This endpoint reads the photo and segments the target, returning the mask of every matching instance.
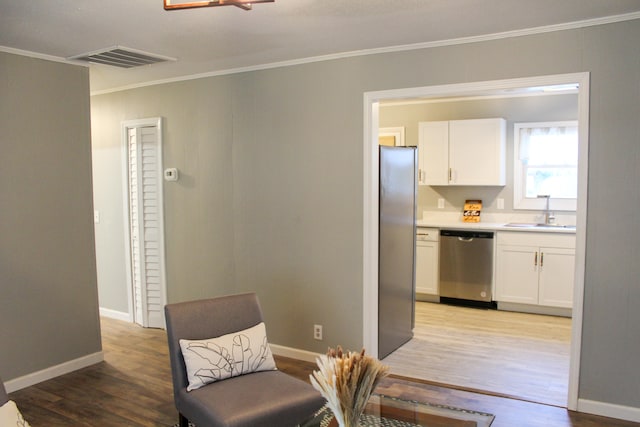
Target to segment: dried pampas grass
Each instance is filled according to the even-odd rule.
[[[389,368],[373,357],[366,355],[364,348],[360,353],[352,352],[344,352],[339,345],[336,350],[330,348],[327,355],[320,356],[317,360],[319,371],[314,371],[310,378],[311,383],[315,389],[319,391],[327,401],[327,405],[332,411],[340,427],[354,427],[358,425],[358,421],[364,409],[371,394],[380,380],[388,375]]]

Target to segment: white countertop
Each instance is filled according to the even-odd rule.
[[[575,234],[576,230],[575,227],[565,227],[551,226],[547,227],[543,226],[525,226],[521,227],[515,226],[510,226],[504,223],[490,223],[486,222],[474,223],[452,222],[436,222],[417,220],[417,227],[424,227],[444,229],[471,229],[476,230],[499,231],[535,232],[556,233],[564,233]]]
[[[424,211],[422,219],[416,221],[417,227],[429,227],[443,229],[461,229],[497,231],[537,232],[575,234],[576,230],[575,226],[572,226],[571,218],[562,218],[566,221],[558,223],[564,225],[568,225],[571,227],[551,226],[536,226],[537,222],[536,217],[530,216],[522,216],[493,214],[485,215],[486,220],[478,223],[468,223],[462,222],[461,215],[454,213],[445,213]],[[522,224],[526,226],[511,226],[506,224]]]

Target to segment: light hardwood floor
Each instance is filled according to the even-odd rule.
[[[416,378],[440,384],[445,384],[553,405],[566,407],[567,400],[571,322],[569,318],[463,307],[423,302],[417,302],[416,307],[416,325],[413,339],[382,361],[391,367],[391,372],[400,376]]]

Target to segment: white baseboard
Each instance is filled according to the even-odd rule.
[[[104,361],[104,353],[100,351],[50,367],[45,369],[22,376],[6,382],[5,387],[8,393],[16,391],[39,383],[77,370]]]
[[[626,406],[584,399],[578,399],[578,406],[577,411],[597,415],[613,418],[635,422],[640,422],[640,408]]]
[[[270,343],[269,344],[273,354],[280,356],[285,357],[296,359],[309,362],[316,362],[316,358],[320,356],[320,353],[313,352],[279,345]]]
[[[130,314],[126,312],[122,312],[106,308],[100,307],[99,310],[100,316],[104,316],[105,317],[123,321],[132,322],[133,320],[130,315]]]
[[[510,311],[555,316],[567,317],[572,318],[572,308],[550,307],[542,306],[516,303],[502,302],[498,302],[497,305],[498,310]]]

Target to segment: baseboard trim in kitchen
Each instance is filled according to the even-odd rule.
[[[498,310],[528,313],[555,316],[572,318],[572,309],[570,308],[551,307],[536,305],[532,305],[516,303],[502,302],[498,302],[497,305]]]
[[[493,309],[497,309],[497,303],[494,301],[483,301],[471,300],[456,298],[444,297],[440,297],[440,303],[459,306],[475,308]]]
[[[578,399],[578,411],[591,414],[630,421],[635,422],[640,422],[640,408],[632,407],[585,399]]]

